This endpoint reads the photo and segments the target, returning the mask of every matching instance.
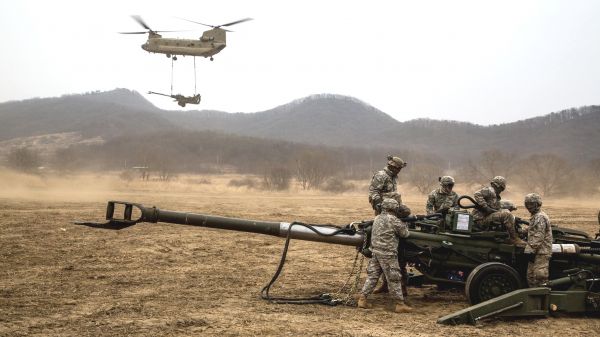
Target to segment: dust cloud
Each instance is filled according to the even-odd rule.
[[[104,201],[109,198],[114,191],[119,189],[120,184],[119,180],[114,177],[105,175],[85,174],[59,176],[57,175],[37,175],[27,174],[9,170],[0,169],[0,198],[25,200],[46,201],[62,201],[66,202],[73,201]]]

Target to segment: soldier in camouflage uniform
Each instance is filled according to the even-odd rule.
[[[528,233],[527,244],[524,252],[527,254],[534,254],[534,259],[529,262],[527,272],[527,280],[530,287],[538,287],[548,281],[549,273],[549,263],[552,252],[552,246],[553,238],[551,226],[548,216],[541,210],[542,200],[538,194],[534,193],[529,193],[525,198],[524,202],[525,206],[531,215],[530,222],[528,229]]]
[[[483,227],[487,227],[491,224],[499,224],[505,227],[509,235],[509,239],[508,243],[523,247],[525,246],[525,242],[518,237],[515,227],[515,216],[506,209],[502,209],[500,193],[506,189],[506,179],[501,176],[495,176],[492,180],[489,187],[485,187],[474,193],[474,198],[478,206],[473,212],[473,219],[478,226]]]
[[[391,193],[397,192],[397,176],[402,168],[406,167],[407,163],[403,161],[400,157],[394,156],[387,156],[387,166],[373,175],[369,190],[369,202],[374,210],[375,215],[381,214],[381,203],[385,197],[392,197]],[[384,276],[381,285],[373,292],[378,293],[387,292],[388,290],[386,279]],[[397,199],[398,203],[402,205],[401,196],[398,193]]]
[[[394,311],[400,313],[410,312],[411,308],[405,304],[402,289],[400,269],[398,262],[398,253],[399,237],[405,238],[409,236],[408,227],[395,216],[399,205],[394,199],[386,198],[382,201],[381,208],[383,212],[375,218],[372,231],[371,244],[373,255],[369,262],[367,269],[367,279],[362,289],[358,302],[358,307],[363,308],[370,308],[371,304],[367,300],[367,296],[372,293],[380,276],[384,274],[389,283],[389,289],[390,295],[395,301],[395,307]]]
[[[387,156],[388,162],[386,168],[377,172],[373,177],[369,189],[369,201],[377,216],[380,212],[380,206],[386,192],[387,193],[396,192],[397,188],[397,181],[396,181],[398,173],[408,164],[398,157]]]
[[[452,208],[457,206],[458,194],[452,190],[455,182],[453,177],[449,176],[444,176],[439,178],[440,188],[434,190],[429,194],[426,206],[426,210],[427,214],[442,213],[446,213]]]

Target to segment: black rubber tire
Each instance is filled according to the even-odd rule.
[[[476,304],[518,289],[523,288],[523,283],[519,274],[514,268],[503,263],[497,262],[488,262],[479,265],[470,273],[466,281],[465,290],[466,297],[471,305]]]

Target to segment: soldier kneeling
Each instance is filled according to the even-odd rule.
[[[396,200],[389,198],[385,198],[381,204],[382,212],[375,218],[372,231],[371,244],[373,255],[369,262],[367,269],[367,279],[362,289],[358,302],[358,307],[363,308],[370,308],[371,304],[367,300],[367,296],[372,293],[380,277],[383,273],[388,282],[389,293],[391,297],[395,302],[395,312],[402,313],[410,312],[412,309],[405,304],[402,291],[401,276],[398,258],[398,251],[399,237],[404,238],[409,237],[409,232],[407,227],[404,223],[400,221],[396,215],[399,205]]]

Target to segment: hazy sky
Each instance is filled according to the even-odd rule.
[[[567,0],[563,1],[373,1],[332,0],[272,1],[147,1],[7,1],[0,2],[0,30],[2,34],[0,60],[0,102],[116,88],[128,88],[144,93],[149,90],[170,93],[171,61],[162,54],[149,54],[140,48],[147,35],[121,35],[116,32],[142,30],[129,16],[139,13],[154,30],[198,29],[194,32],[164,33],[165,37],[199,37],[204,28],[175,18],[180,17],[216,25],[247,17],[255,20],[231,27],[235,32],[227,34],[228,46],[212,61],[196,57],[198,91],[202,96],[201,109],[213,109],[231,112],[253,112],[265,110],[311,94],[330,93],[354,96],[402,121],[421,117],[467,121],[483,124],[507,122],[583,105],[600,104],[600,1]],[[174,93],[193,94],[193,57],[181,57],[175,63]],[[179,109],[177,105],[165,97],[145,95],[154,104],[165,109]]]

